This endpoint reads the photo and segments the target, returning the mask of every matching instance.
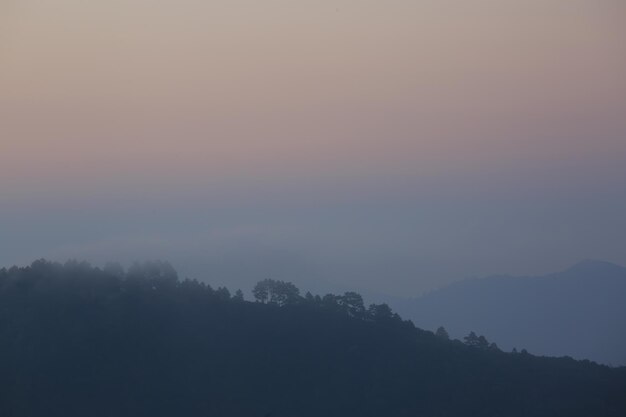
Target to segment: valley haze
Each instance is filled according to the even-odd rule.
[[[475,0],[433,1],[308,0],[160,1],[157,8],[152,1],[11,0],[0,3],[0,265],[29,264],[34,259],[86,259],[98,265],[112,259],[128,264],[143,259],[169,259],[183,276],[210,276],[230,287],[251,287],[261,275],[313,286],[322,283],[399,296],[416,295],[470,276],[540,275],[565,269],[583,259],[602,259],[626,266],[626,109],[625,11],[624,2],[611,0]]]

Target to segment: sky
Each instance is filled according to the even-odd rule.
[[[600,259],[626,265],[626,7],[621,0],[454,0],[449,1],[287,0],[116,0],[87,2],[76,0],[3,0],[0,4],[0,266],[29,264],[33,259],[85,259],[97,264],[160,258],[169,260],[182,275],[233,288],[249,288],[258,280],[269,277],[290,280],[310,289],[346,288],[398,296],[413,296],[467,277],[497,274],[540,274],[561,270],[583,259]]]

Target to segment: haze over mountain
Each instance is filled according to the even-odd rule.
[[[211,0],[140,0],[106,1],[50,0],[1,0],[0,13],[0,265],[27,265],[34,259],[84,259],[100,265],[111,259],[130,265],[134,260],[168,259],[182,276],[210,278],[212,285],[249,288],[261,277],[296,281],[303,288],[324,279],[337,286],[399,296],[416,295],[468,276],[487,276],[499,271],[517,275],[538,275],[561,269],[587,257],[626,264],[626,195],[623,191],[626,174],[626,103],[625,2],[621,0],[391,0]]]
[[[419,327],[433,330],[443,325],[453,337],[461,337],[472,331],[482,334],[506,350],[525,348],[534,354],[556,356],[568,355],[580,359],[589,359],[607,364],[626,365],[626,268],[607,262],[588,260],[579,263],[564,271],[543,276],[529,277],[496,276],[478,279],[468,279],[429,293],[410,301],[397,301],[393,305],[404,317],[409,318]]]

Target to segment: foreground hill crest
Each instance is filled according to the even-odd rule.
[[[416,328],[383,305],[363,306],[359,294],[303,296],[288,282],[261,280],[255,291],[259,301],[250,302],[224,288],[215,289],[196,280],[179,280],[172,267],[161,262],[134,265],[126,271],[113,264],[101,269],[78,262],[62,264],[37,261],[29,267],[0,269],[0,415],[13,417],[86,416],[275,416],[469,416],[624,416],[626,409],[626,371],[568,359],[540,358],[527,353],[514,354],[487,348],[480,337],[470,338],[467,345]]]

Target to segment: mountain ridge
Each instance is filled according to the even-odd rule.
[[[415,327],[381,304],[365,308],[359,295],[350,291],[342,295],[302,296],[293,284],[267,279],[258,283],[254,290],[256,302],[245,301],[239,291],[233,295],[225,288],[214,288],[194,280],[179,280],[175,271],[166,263],[135,265],[126,271],[118,267],[93,268],[85,263],[72,262],[62,265],[38,260],[29,267],[0,269],[0,414],[4,417],[173,417],[257,417],[346,417],[467,416],[550,417],[563,414],[572,417],[622,417],[626,411],[626,368],[612,368],[574,359],[537,357],[524,351],[507,353],[478,339],[462,343]]]
[[[433,330],[439,326],[447,328],[454,337],[461,337],[473,330],[483,334],[506,349],[525,347],[537,354],[556,356],[566,355],[616,365],[626,365],[626,310],[622,301],[626,296],[626,268],[606,261],[584,260],[560,272],[537,276],[523,276],[497,275],[481,278],[472,278],[457,282],[413,299],[391,303],[403,316],[412,320],[420,327]]]

